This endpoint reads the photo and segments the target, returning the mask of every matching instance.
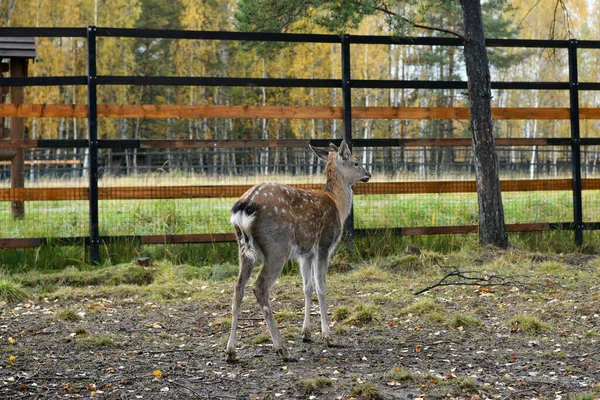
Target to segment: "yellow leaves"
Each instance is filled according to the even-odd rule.
[[[153,375],[156,379],[160,379],[163,375],[163,374],[161,370],[155,370],[154,372],[153,370]]]
[[[16,359],[16,356],[12,355],[8,357],[8,361],[9,363],[13,363]]]
[[[14,345],[15,344],[18,342],[14,339],[15,338],[9,337],[8,340],[9,343]]]

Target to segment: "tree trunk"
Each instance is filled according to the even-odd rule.
[[[464,51],[468,82],[468,90],[470,102],[470,124],[473,140],[474,163],[476,175],[479,210],[479,234],[480,244],[485,245],[489,244],[502,248],[509,247],[508,237],[505,225],[498,170],[498,165],[493,134],[493,127],[491,115],[491,81],[483,25],[480,0],[461,0],[465,30],[465,35],[468,40],[464,46]]]

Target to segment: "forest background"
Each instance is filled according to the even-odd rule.
[[[98,38],[98,75],[180,76],[341,79],[340,44],[301,44],[284,46],[275,53],[262,54],[240,42],[120,38]],[[232,31],[240,30],[237,1],[178,0],[167,2],[156,0],[66,0],[58,2],[47,0],[0,0],[0,25],[5,26],[40,27],[79,27],[91,25],[111,27]],[[100,121],[99,136],[105,139],[251,139],[342,138],[342,123],[338,120],[304,119],[200,119],[104,119]],[[302,88],[123,86],[99,86],[97,103],[116,104],[151,104],[341,106],[341,89]],[[517,0],[511,1],[492,0],[483,2],[487,38],[547,38],[552,34],[557,38],[600,39],[600,27],[589,22],[600,18],[600,5],[593,1]],[[447,80],[466,80],[462,49],[456,47],[352,45],[352,66],[353,79]],[[566,50],[494,49],[489,49],[493,81],[568,81]],[[467,121],[369,120],[356,118],[353,128],[354,136],[362,138],[397,138],[470,137]],[[468,107],[465,92],[458,90],[377,89],[353,89],[352,104],[356,106],[421,107]],[[30,76],[84,75],[86,68],[86,47],[84,38],[37,38],[37,60],[30,65]],[[569,107],[568,91],[535,91],[493,90],[493,107]],[[27,122],[27,137],[33,139],[74,139],[87,137],[87,126],[83,120],[63,118],[29,118]],[[569,137],[569,121],[495,121],[495,137]],[[83,104],[87,101],[86,88],[74,86],[26,87],[26,103]],[[415,22],[461,31],[459,2],[446,2],[444,6],[406,9]],[[508,150],[500,161],[518,164],[556,164],[569,156],[567,152],[545,151],[533,148]],[[600,53],[595,50],[580,50],[579,55],[579,81],[598,81],[600,70]],[[368,17],[350,34],[392,35],[383,17]],[[438,157],[440,163],[469,160],[468,152],[461,155],[447,149],[413,154],[414,158]],[[233,152],[209,158],[201,154],[197,164],[235,165],[235,156]],[[581,92],[580,107],[597,107],[598,92]],[[583,137],[595,136],[600,122],[587,120],[581,126]],[[284,164],[292,163],[287,152],[260,155]],[[169,168],[181,168],[186,162],[185,157],[172,156],[169,149],[168,164]],[[85,149],[61,149],[65,156],[85,159]],[[448,36],[440,31],[414,30],[409,33],[418,36]],[[137,168],[137,153],[126,156],[127,171]],[[373,164],[374,151],[365,151],[365,163]],[[322,28],[302,26],[297,28],[323,34]],[[600,159],[598,149],[587,148],[593,159]],[[255,160],[264,165],[269,160]]]

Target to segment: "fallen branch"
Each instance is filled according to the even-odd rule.
[[[437,282],[429,286],[414,293],[414,295],[419,295],[437,287],[448,286],[478,286],[482,287],[501,286],[513,286],[522,283],[509,280],[505,277],[498,275],[470,276],[476,271],[469,271],[461,272],[458,268],[453,266],[451,271],[449,272]]]

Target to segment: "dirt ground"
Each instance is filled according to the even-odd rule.
[[[329,348],[319,340],[316,301],[313,310],[314,343],[301,342],[302,300],[301,278],[295,274],[282,277],[273,291],[273,305],[278,314],[279,325],[297,362],[283,362],[271,349],[264,322],[250,290],[244,302],[241,325],[238,331],[238,363],[226,364],[224,349],[229,329],[229,313],[233,279],[216,282],[193,278],[173,285],[172,296],[159,295],[141,285],[87,285],[80,287],[59,286],[17,304],[0,303],[0,399],[92,398],[123,399],[583,399],[600,398],[600,260],[593,256],[547,256],[498,254],[473,257],[479,275],[503,272],[508,276],[527,270],[514,283],[495,287],[456,285],[436,288],[416,297],[412,292],[437,281],[444,273],[425,263],[432,270],[424,274],[383,265],[372,265],[346,272],[331,272],[329,279],[329,305],[332,328],[341,347]],[[420,269],[422,256],[406,256]],[[519,270],[505,267],[520,264]]]

